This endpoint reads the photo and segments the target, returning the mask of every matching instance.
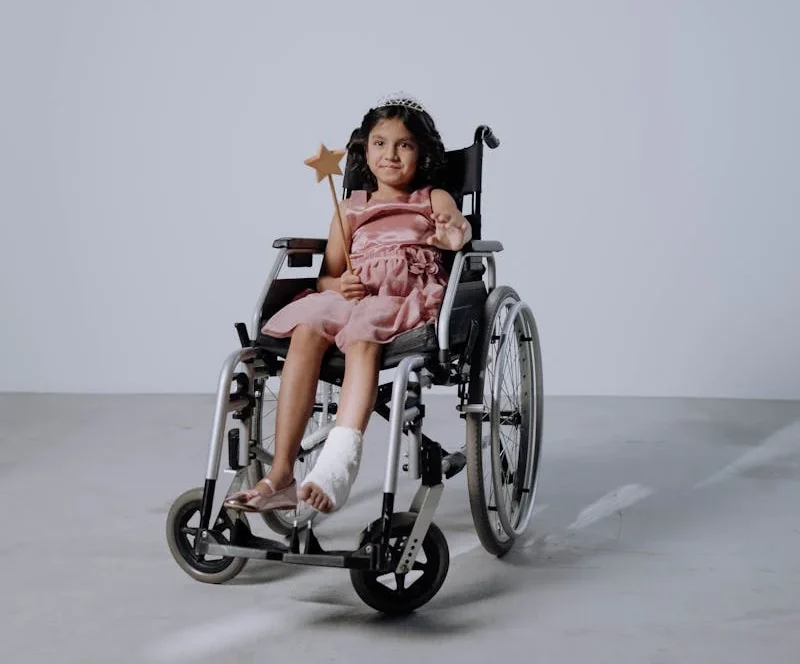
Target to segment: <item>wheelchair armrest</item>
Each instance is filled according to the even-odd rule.
[[[472,240],[465,245],[461,250],[463,252],[502,252],[503,250],[502,242],[489,240]]]
[[[282,237],[277,239],[273,243],[273,248],[280,249],[285,249],[305,251],[313,253],[324,253],[327,245],[327,239],[313,238]]]

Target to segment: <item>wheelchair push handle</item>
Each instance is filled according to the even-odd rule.
[[[487,125],[481,125],[476,129],[475,136],[475,142],[483,141],[490,149],[494,149],[498,147],[500,143],[499,139],[494,134],[491,128]]]

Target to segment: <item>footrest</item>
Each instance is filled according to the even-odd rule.
[[[342,551],[332,551],[327,553],[317,554],[289,553],[284,554],[281,559],[284,563],[348,569],[370,569],[372,565],[372,556],[360,552]]]
[[[248,558],[281,562],[289,564],[352,569],[375,569],[378,563],[377,548],[368,547],[371,551],[357,550],[323,551],[312,531],[307,532],[304,552],[300,552],[299,542],[297,536],[292,538],[293,542],[288,545],[275,540],[255,536],[250,533],[237,537],[234,544],[218,540],[218,534],[208,530],[199,533],[195,548],[198,554],[213,555],[237,558]]]
[[[195,548],[197,554],[219,555],[229,557],[241,557],[277,561],[282,560],[285,553],[289,552],[289,547],[278,541],[255,536],[251,534],[237,538],[236,543],[227,543],[218,541],[214,532],[209,530],[199,533]]]

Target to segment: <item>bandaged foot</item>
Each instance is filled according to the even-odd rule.
[[[346,501],[359,470],[361,460],[363,437],[361,431],[336,425],[330,432],[316,462],[308,475],[303,481],[297,493],[298,497],[320,512],[329,513],[340,509]]]

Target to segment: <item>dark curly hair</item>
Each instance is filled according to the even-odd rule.
[[[365,115],[359,128],[353,131],[347,146],[348,154],[348,167],[352,170],[356,180],[366,191],[376,191],[377,182],[367,163],[367,143],[370,132],[381,120],[399,118],[414,137],[419,149],[416,173],[410,187],[414,190],[427,186],[436,188],[444,185],[445,149],[440,135],[431,116],[426,112],[402,106],[384,106],[370,109]]]

